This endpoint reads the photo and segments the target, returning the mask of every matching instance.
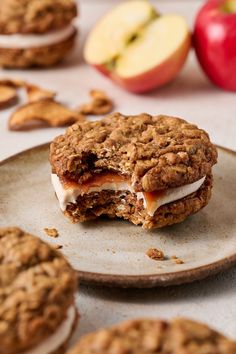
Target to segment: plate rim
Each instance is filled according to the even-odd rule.
[[[124,288],[141,288],[164,287],[175,285],[187,284],[195,281],[204,279],[217,274],[226,270],[236,265],[236,251],[233,255],[224,258],[218,261],[205,265],[186,270],[179,271],[167,273],[158,274],[136,275],[123,275],[115,274],[115,275],[104,273],[97,273],[82,271],[77,271],[79,276],[80,281],[86,284],[100,285],[104,285],[112,287],[116,286]]]
[[[80,283],[96,285],[103,285],[112,287],[133,288],[142,288],[165,287],[175,285],[185,284],[200,280],[224,271],[236,265],[236,251],[235,253],[217,261],[190,269],[182,270],[174,272],[158,274],[136,275],[126,275],[90,272],[77,270]],[[38,151],[41,149],[49,148],[51,142],[47,142],[21,151],[2,160],[0,160],[0,167],[25,154],[34,151]],[[222,150],[236,157],[236,151],[216,144],[217,149]]]

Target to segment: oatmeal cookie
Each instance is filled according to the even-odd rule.
[[[77,182],[84,182],[90,179],[94,173],[111,170],[130,178],[136,192],[141,191],[149,192],[166,188],[175,187],[194,182],[211,172],[212,165],[216,163],[217,155],[216,148],[210,141],[207,133],[195,125],[189,123],[182,119],[168,116],[151,116],[147,114],[142,114],[138,116],[124,116],[116,112],[99,121],[76,124],[69,128],[65,134],[56,138],[51,146],[51,161],[54,172],[61,177],[65,176]]]
[[[0,23],[0,34],[22,34],[43,33],[60,29],[71,23],[71,21],[77,16],[77,8],[74,0],[23,0],[1,0]]]
[[[8,68],[25,68],[33,66],[45,67],[54,65],[61,61],[65,56],[74,46],[77,31],[72,22],[77,14],[76,2],[72,0],[24,0],[20,1],[16,0],[1,0],[0,23],[0,66]]]
[[[138,116],[126,116],[116,113],[106,117],[100,121],[90,122],[81,122],[70,127],[65,134],[58,137],[52,142],[51,147],[50,159],[52,167],[52,181],[62,210],[75,222],[89,220],[105,214],[110,217],[121,217],[146,228],[161,227],[183,221],[187,216],[196,212],[205,206],[210,199],[212,184],[212,166],[217,162],[217,151],[206,132],[180,118],[164,116],[151,116],[147,114],[142,114]]]
[[[107,329],[102,329],[94,333],[89,334],[83,337],[73,349],[68,352],[68,354],[108,354],[112,353],[146,354],[228,354],[236,354],[236,342],[229,339],[205,325],[197,322],[182,318],[178,318],[169,322],[155,319],[149,319],[131,320]]]
[[[74,297],[77,287],[77,278],[76,274],[62,254],[41,240],[18,228],[14,227],[0,228],[0,344],[0,354],[26,354],[33,353],[37,349],[37,353],[48,354],[55,353],[65,345],[72,333],[78,318]]]

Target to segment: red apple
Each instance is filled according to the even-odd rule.
[[[210,0],[201,9],[196,19],[194,34],[194,45],[198,59],[203,69],[212,82],[223,89],[236,91],[236,0]]]
[[[183,66],[190,48],[190,34],[185,19],[177,15],[159,15],[150,3],[144,0],[136,0],[122,3],[114,8],[97,23],[90,33],[87,39],[84,52],[85,60],[106,76],[126,89],[133,92],[145,92],[165,84],[174,78]]]

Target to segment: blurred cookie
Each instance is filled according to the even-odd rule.
[[[187,319],[178,318],[168,322],[152,319],[134,320],[125,322],[113,327],[97,331],[82,338],[74,348],[67,353],[70,354],[129,354],[236,354],[236,342],[231,341],[222,335],[211,329],[207,326]]]
[[[212,167],[217,161],[217,152],[215,147],[211,142],[207,133],[196,126],[178,118],[165,116],[151,116],[147,114],[143,114],[136,116],[124,116],[116,112],[97,122],[80,122],[70,127],[65,134],[56,138],[51,145],[52,182],[62,210],[74,223],[94,219],[102,215],[112,218],[123,218],[149,229],[174,224],[182,221],[188,216],[198,211],[208,203],[211,195],[212,181]]]
[[[53,65],[62,60],[65,56],[73,47],[77,31],[73,24],[73,20],[77,14],[76,4],[74,0],[21,0],[1,0],[0,11],[0,66],[4,67],[21,68],[26,68],[32,66],[40,66],[45,67]]]
[[[0,354],[54,354],[62,353],[77,323],[78,318],[78,314],[75,303],[75,293],[77,289],[77,277],[75,272],[71,267],[62,254],[39,239],[15,227],[0,229],[0,350]]]

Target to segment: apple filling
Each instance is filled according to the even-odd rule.
[[[62,29],[45,33],[46,34],[10,34],[6,35],[0,34],[0,47],[4,48],[19,49],[23,48],[24,49],[38,47],[46,46],[55,44],[67,39],[75,32],[75,27],[71,24],[66,27]]]
[[[119,192],[129,192],[135,194],[137,199],[143,201],[143,206],[149,215],[153,216],[158,208],[163,205],[170,203],[183,198],[197,191],[202,185],[204,183],[205,177],[193,183],[183,186],[150,192],[135,192],[133,188],[130,180],[126,177],[113,173],[96,174],[88,182],[81,184],[63,178],[59,178],[55,173],[51,175],[53,185],[62,210],[65,211],[68,205],[71,203],[75,204],[78,197],[94,192],[99,192],[107,190]]]

